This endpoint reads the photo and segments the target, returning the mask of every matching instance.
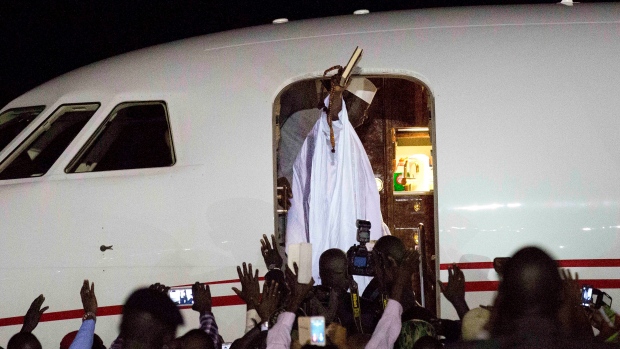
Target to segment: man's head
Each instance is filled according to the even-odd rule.
[[[557,320],[561,301],[562,282],[558,270],[558,265],[550,256],[537,247],[527,247],[518,251],[511,259],[507,261],[503,270],[503,279],[500,283],[496,300],[497,314],[496,323],[492,324],[494,334],[499,335],[507,333],[513,328],[512,323],[515,320],[532,316]]]
[[[155,348],[160,349],[163,345],[172,341],[175,337],[177,326],[183,324],[183,319],[177,307],[169,298],[166,294],[155,290],[146,288],[135,291],[128,299],[123,308],[123,315],[120,330],[124,341],[125,347],[130,348],[136,343],[140,343],[140,348]]]
[[[398,238],[391,235],[387,235],[380,238],[374,246],[372,252],[373,266],[374,264],[376,276],[384,287],[391,285],[395,276],[391,267],[394,262],[399,265],[405,254],[406,248],[403,242]]]
[[[7,349],[42,349],[41,343],[37,340],[36,336],[29,332],[21,332],[14,335],[8,342]]]
[[[343,97],[347,110],[350,122],[355,129],[360,126],[365,122],[368,117],[368,110],[377,91],[376,86],[368,79],[361,77],[356,77],[351,79],[350,83],[346,90],[343,93]]]
[[[338,290],[345,291],[349,288],[350,280],[348,272],[348,263],[346,255],[342,250],[335,248],[329,249],[322,253],[319,260],[319,273],[323,285],[327,287],[333,288]]]
[[[215,349],[215,346],[212,340],[206,332],[200,329],[194,329],[189,331],[184,335],[180,339],[182,343],[182,349]]]
[[[278,282],[278,290],[280,293],[280,303],[282,303],[288,298],[289,290],[285,279],[284,274],[281,270],[275,269],[271,270],[265,274],[265,283],[269,285],[273,281]]]

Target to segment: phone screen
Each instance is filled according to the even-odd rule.
[[[186,288],[173,288],[169,290],[169,297],[175,304],[180,306],[185,305],[193,305],[193,295],[191,286]]]
[[[311,340],[311,344],[321,346],[325,346],[325,318],[322,316],[317,316],[315,317],[311,317],[310,324]]]
[[[582,305],[587,306],[593,303],[592,297],[593,291],[591,286],[587,286],[587,285],[582,287]]]

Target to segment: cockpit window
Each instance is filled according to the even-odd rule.
[[[45,106],[34,106],[32,107],[18,108],[7,110],[0,115],[0,151],[2,150],[24,129],[45,109]]]
[[[99,103],[90,103],[92,104],[66,105],[61,106],[53,113],[18,147],[0,165],[0,180],[21,178],[36,177],[44,175],[69,145],[99,107]]]
[[[66,169],[66,173],[76,173],[106,171],[173,166],[175,162],[174,149],[168,119],[166,104],[160,101],[150,102],[132,102],[120,104],[116,107]]]

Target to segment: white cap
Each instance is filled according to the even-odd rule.
[[[376,93],[377,89],[375,85],[371,81],[366,78],[360,77],[353,77],[350,81],[349,85],[346,90],[350,92],[370,105]]]

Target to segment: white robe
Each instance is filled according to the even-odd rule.
[[[326,113],[322,112],[321,117],[308,135],[293,166],[293,177],[292,188],[293,196],[287,218],[286,241],[286,249],[291,244],[309,241],[312,245],[312,273],[316,283],[320,283],[318,263],[320,255],[329,248],[339,248],[346,253],[353,244],[359,244],[356,239],[356,219],[363,219],[371,222],[371,240],[378,240],[383,234],[380,201],[374,174],[367,155],[362,144],[349,121],[344,101],[342,101],[342,111],[338,114],[339,120],[333,122],[336,147],[336,153],[331,153],[330,134]],[[368,278],[360,284],[360,290],[364,288]]]

